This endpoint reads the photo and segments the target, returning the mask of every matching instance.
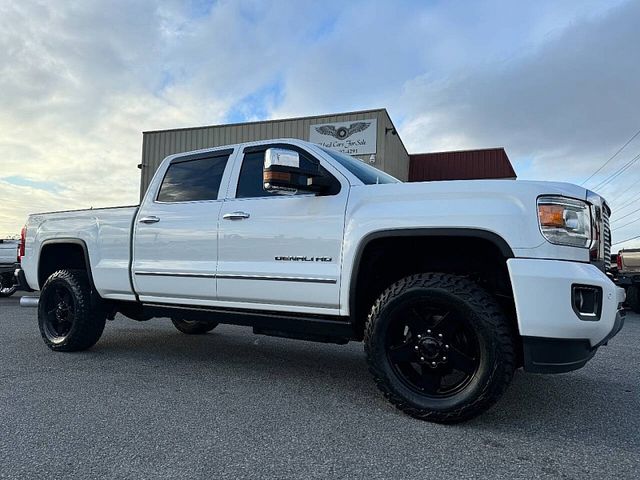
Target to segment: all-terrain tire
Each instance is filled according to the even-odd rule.
[[[626,299],[627,303],[632,310],[637,313],[640,313],[640,287],[633,285],[628,288],[626,293],[627,295]]]
[[[59,270],[52,274],[45,283],[42,289],[38,306],[38,320],[40,332],[45,343],[51,350],[68,352],[85,350],[93,346],[100,338],[104,329],[107,315],[98,302],[92,302],[91,286],[86,272],[81,270]]]
[[[364,335],[365,352],[369,368],[378,387],[392,404],[405,413],[418,419],[440,423],[454,423],[467,420],[485,411],[499,399],[509,385],[516,367],[515,332],[494,298],[474,282],[464,277],[441,273],[424,273],[410,276],[399,280],[382,293],[373,306],[367,320]],[[386,334],[399,313],[412,301],[416,301],[447,306],[459,316],[477,337],[478,352],[476,369],[467,384],[461,386],[462,390],[441,398],[423,393],[409,387],[395,368],[388,352]]]
[[[197,335],[204,334],[212,330],[219,325],[214,321],[204,321],[188,320],[176,318],[172,318],[171,320],[176,329],[183,333],[193,335]]]

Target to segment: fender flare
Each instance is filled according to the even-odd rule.
[[[38,259],[37,271],[39,287],[41,290],[43,285],[40,285],[41,267],[41,260],[43,252],[46,246],[57,244],[68,244],[79,245],[82,250],[87,274],[92,290],[96,291],[93,278],[88,248],[84,240],[76,238],[55,238],[46,240],[41,243]]]
[[[357,283],[362,255],[369,243],[374,240],[381,238],[396,237],[415,237],[419,236],[434,237],[444,237],[473,238],[485,240],[495,245],[505,258],[514,258],[514,252],[504,238],[492,231],[477,228],[451,227],[449,228],[416,228],[380,230],[372,232],[364,236],[359,243],[355,254],[350,278],[349,293],[349,314],[354,322],[353,314],[356,310],[355,305]]]

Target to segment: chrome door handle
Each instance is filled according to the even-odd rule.
[[[228,213],[223,215],[223,219],[230,220],[237,220],[246,219],[250,217],[250,214],[245,212],[238,211],[236,212]]]
[[[149,224],[156,223],[160,221],[160,218],[156,216],[147,216],[139,219],[139,222],[142,223]]]

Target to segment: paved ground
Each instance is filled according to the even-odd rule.
[[[254,478],[480,478],[636,478],[640,477],[640,316],[629,316],[625,329],[582,370],[552,377],[518,373],[503,400],[483,417],[459,426],[441,426],[410,419],[391,407],[376,390],[366,369],[361,344],[333,346],[251,335],[249,329],[224,326],[201,338],[179,334],[165,319],[140,324],[120,317],[109,323],[101,341],[91,351],[75,354],[52,353],[41,343],[33,309],[19,309],[17,297],[0,300],[0,478]]]

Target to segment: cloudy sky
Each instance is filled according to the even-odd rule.
[[[632,1],[396,1],[203,1],[26,1],[0,0],[0,237],[17,233],[29,212],[135,203],[138,197],[142,131],[146,130],[309,115],[387,106],[410,152],[505,146],[520,178],[583,182],[640,129],[640,1]],[[614,242],[640,234],[640,192],[640,161],[632,161],[640,152],[640,134],[585,185],[607,195],[614,207]]]

